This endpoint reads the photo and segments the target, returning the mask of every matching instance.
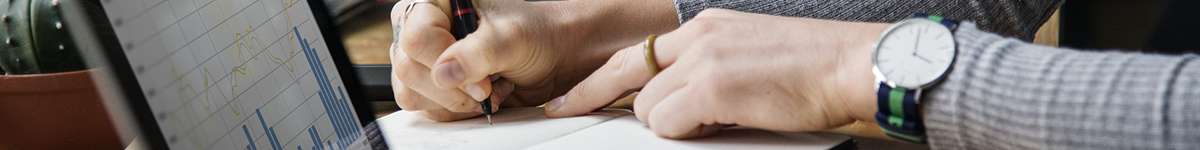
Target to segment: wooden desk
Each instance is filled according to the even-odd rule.
[[[380,4],[345,23],[337,27],[342,34],[343,42],[353,64],[390,64],[389,49],[393,41],[391,23],[389,19],[391,9],[393,4]]]

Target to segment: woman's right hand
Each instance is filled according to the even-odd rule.
[[[392,83],[397,104],[404,110],[419,111],[428,118],[439,121],[451,121],[474,117],[482,114],[478,101],[491,97],[494,111],[501,107],[538,106],[550,100],[552,96],[565,94],[572,87],[605,62],[614,53],[623,47],[637,43],[641,36],[668,31],[676,26],[673,7],[669,1],[665,1],[665,6],[626,6],[618,1],[643,1],[639,0],[621,0],[608,2],[588,1],[527,2],[520,0],[475,0],[475,12],[481,19],[477,31],[460,40],[455,40],[451,32],[451,13],[449,0],[435,0],[431,3],[417,3],[407,15],[406,8],[412,1],[406,0],[398,3],[393,8],[391,16],[396,39],[391,47]],[[659,9],[656,17],[646,12],[628,13],[642,7]],[[634,26],[633,21],[624,21],[619,19],[647,19],[654,18],[661,21],[643,21]],[[632,14],[636,16],[616,17],[612,14]],[[646,3],[664,4],[663,0],[655,2],[641,2]],[[630,27],[623,30],[613,30],[618,27]],[[610,7],[618,10],[603,10]]]

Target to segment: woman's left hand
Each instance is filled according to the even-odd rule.
[[[851,22],[781,17],[713,9],[703,12],[677,30],[659,37],[654,44],[657,65],[662,71],[656,75],[651,73],[645,58],[644,43],[619,51],[602,67],[563,96],[550,101],[546,109],[548,117],[567,117],[581,115],[605,106],[627,93],[640,90],[634,103],[635,115],[660,136],[670,138],[689,138],[711,134],[728,125],[735,125],[782,131],[816,131],[829,129],[851,123],[856,120],[871,122],[876,111],[871,60],[872,45],[888,24]]]

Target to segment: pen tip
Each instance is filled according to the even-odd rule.
[[[490,115],[486,115],[486,117],[488,120],[489,125],[493,125],[491,124],[493,123],[491,118]]]

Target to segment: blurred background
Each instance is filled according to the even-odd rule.
[[[1192,0],[1096,0],[1080,1],[1067,1],[1060,9],[1061,14],[1059,40],[1061,46],[1074,48],[1093,49],[1113,49],[1136,50],[1157,53],[1179,53],[1190,52],[1195,53],[1200,47],[1200,10],[1200,1]]]

